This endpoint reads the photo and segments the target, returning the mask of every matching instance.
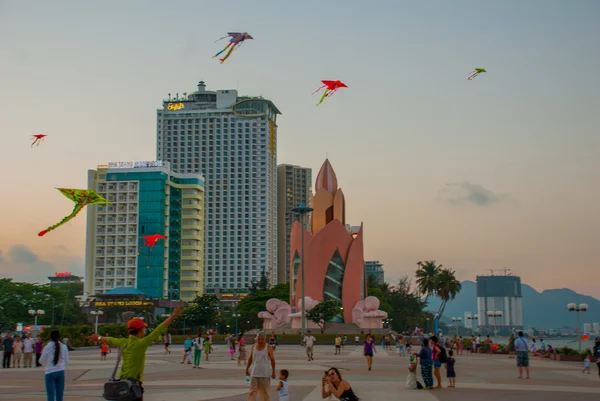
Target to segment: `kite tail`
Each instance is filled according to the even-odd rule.
[[[219,52],[212,57],[215,58],[218,56],[230,47],[232,43],[230,41],[226,47]]]
[[[230,56],[233,51],[234,49],[235,51],[235,46],[232,46],[224,58],[220,59],[220,62],[223,63],[224,63],[226,59]]]
[[[329,91],[329,89],[327,89],[323,94],[318,104],[316,105],[319,106],[321,104],[328,95]]]
[[[313,95],[321,90],[321,89],[326,87],[326,85],[321,85],[323,86],[320,86],[317,90],[312,93]]]
[[[229,35],[223,37],[219,39],[218,39],[212,43],[215,43],[219,41],[229,37]]]
[[[82,210],[83,210],[84,206],[80,205],[76,205],[72,213],[64,218],[58,223],[45,229],[38,233],[38,236],[43,236],[49,232],[52,231],[62,225],[66,223],[72,219]]]

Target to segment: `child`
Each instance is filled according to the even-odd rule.
[[[416,374],[417,362],[417,355],[416,353],[410,356],[410,363],[408,369],[409,374],[408,372],[406,383],[406,388],[409,389],[417,389],[417,378]]]
[[[183,361],[180,363],[183,364],[187,361],[187,364],[192,364],[192,355],[193,341],[192,341],[190,336],[187,336],[186,340],[184,342],[184,352]]]
[[[208,361],[209,361],[209,355],[212,350],[211,341],[211,336],[209,335],[207,335],[204,342],[205,360]]]
[[[234,358],[236,347],[236,341],[234,337],[232,337],[230,341],[229,348],[230,346],[229,352],[231,360],[234,360]]]
[[[244,338],[241,334],[240,336],[238,346],[239,355],[238,356],[238,363],[236,364],[241,365],[242,363],[244,367],[246,364],[246,355],[245,342]]]
[[[101,345],[101,361],[104,360],[104,362],[107,358],[108,348],[108,344],[105,342],[104,341]]]
[[[446,362],[447,377],[449,380],[449,386],[447,387],[455,387],[455,380],[456,376],[455,369],[455,360],[453,357],[453,351],[449,349],[448,353],[447,364]]]
[[[287,379],[290,373],[286,370],[284,369],[280,371],[279,379],[279,383],[277,388],[279,396],[279,401],[289,401],[289,396]]]
[[[581,373],[585,373],[587,371],[588,374],[590,374],[590,368],[591,362],[589,353],[588,352],[585,356],[584,363],[584,368]]]

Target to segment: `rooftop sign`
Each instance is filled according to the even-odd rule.
[[[101,164],[96,167],[101,168],[138,168],[161,167],[165,167],[163,161],[141,161],[119,162],[110,162],[107,164]]]
[[[167,105],[167,109],[175,111],[181,109],[185,107],[184,103],[168,103]]]
[[[70,272],[55,272],[55,277],[71,277],[72,275],[72,273]]]

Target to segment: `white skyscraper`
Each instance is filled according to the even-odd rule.
[[[188,95],[171,97],[163,102],[163,108],[157,111],[157,159],[171,162],[173,171],[181,173],[201,173],[205,178],[205,237],[204,286],[209,294],[215,289],[246,290],[254,278],[259,279],[263,268],[271,283],[277,283],[277,159],[276,148],[277,128],[276,119],[281,113],[271,101],[260,97],[239,97],[236,90],[206,91],[205,82],[198,83],[198,91]]]

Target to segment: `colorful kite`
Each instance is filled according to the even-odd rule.
[[[32,147],[37,144],[38,147],[39,145],[39,143],[48,135],[42,134],[34,134],[33,136],[32,134],[32,139],[34,139],[34,141],[31,145],[31,147]]]
[[[149,247],[149,251],[147,255],[146,254],[147,263],[149,263],[148,260],[153,248],[157,243],[160,239],[166,240],[166,237],[159,234],[153,234],[155,235],[145,236],[141,236],[144,241],[144,242],[143,246],[148,247]]]
[[[586,334],[587,335],[583,335],[580,339],[582,341],[586,341],[590,339],[590,336]]]
[[[313,95],[321,90],[321,89],[326,88],[324,93],[317,105],[318,106],[323,102],[326,97],[329,97],[335,93],[338,89],[343,88],[348,88],[345,84],[339,80],[322,80],[323,85],[316,90]]]
[[[481,73],[483,73],[487,72],[485,69],[481,68],[475,68],[475,70],[470,73],[471,75],[466,79],[471,80],[477,76]]]
[[[215,58],[225,51],[229,48],[229,50],[226,55],[226,56],[220,59],[220,63],[224,63],[227,58],[231,55],[234,50],[238,48],[243,44],[245,40],[254,38],[246,32],[241,33],[239,32],[228,32],[226,36],[219,39],[215,43],[221,40],[225,39],[229,37],[231,38],[228,43],[226,47],[212,57]]]
[[[39,236],[43,236],[47,233],[57,228],[74,218],[86,205],[99,204],[110,204],[110,202],[99,195],[94,190],[80,189],[57,188],[62,194],[74,202],[75,204],[74,208],[71,214],[62,219],[59,223],[49,227],[38,234]]]

